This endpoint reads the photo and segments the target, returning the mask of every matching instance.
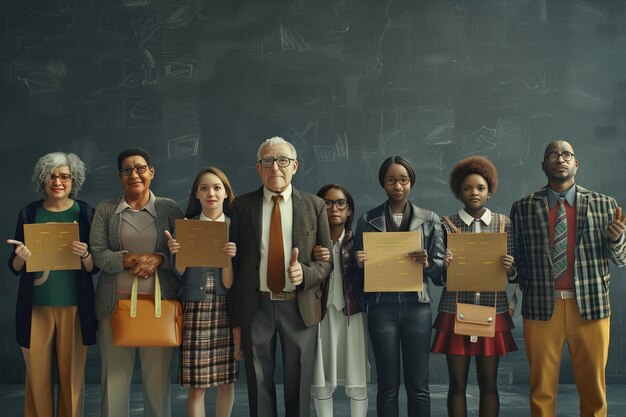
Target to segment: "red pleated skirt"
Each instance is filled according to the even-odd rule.
[[[508,312],[497,314],[495,324],[496,328],[494,337],[478,337],[478,341],[474,343],[470,341],[470,336],[458,335],[454,333],[455,314],[439,312],[433,325],[436,330],[436,332],[431,351],[435,353],[475,356],[479,355],[484,356],[500,356],[518,350],[511,332],[511,329],[515,327]]]

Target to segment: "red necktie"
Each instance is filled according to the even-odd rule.
[[[279,204],[283,195],[274,195],[272,198],[274,204],[272,209],[270,226],[268,256],[267,281],[267,285],[272,293],[279,293],[284,290],[285,282],[285,266],[282,228],[280,208]]]

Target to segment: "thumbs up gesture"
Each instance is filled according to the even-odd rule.
[[[177,254],[180,249],[181,246],[168,230],[164,230],[164,233],[168,240],[167,245],[168,243],[168,248],[171,254],[173,255]],[[176,264],[179,263],[176,261],[175,265],[175,269],[179,272],[178,273],[182,275],[184,273],[186,268],[180,267]]]
[[[288,268],[287,271],[290,281],[296,286],[300,285],[303,281],[303,272],[301,264],[298,261],[299,250],[296,246],[292,250]]]
[[[176,254],[179,250],[181,245],[176,241],[178,240],[174,239],[170,232],[166,229],[164,232],[168,240],[167,245],[168,243],[168,248],[171,254]]]
[[[614,218],[607,231],[607,236],[610,241],[616,242],[620,240],[626,229],[626,216],[622,216],[622,211],[621,207],[617,207],[616,209]]]

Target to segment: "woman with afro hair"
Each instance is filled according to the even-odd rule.
[[[494,417],[499,415],[499,397],[497,387],[497,376],[500,356],[517,349],[511,331],[514,326],[509,313],[509,305],[506,292],[489,292],[449,291],[444,287],[434,325],[436,332],[431,352],[446,354],[449,378],[449,388],[447,402],[448,415],[452,417],[467,417],[466,390],[470,362],[473,355],[476,359],[476,369],[480,394],[479,409],[479,417]],[[446,233],[496,233],[503,230],[507,233],[507,254],[500,258],[509,282],[515,282],[516,272],[513,266],[512,230],[510,221],[506,216],[492,212],[485,206],[491,196],[496,192],[498,181],[496,168],[487,158],[474,156],[459,161],[450,174],[450,187],[455,197],[463,203],[463,209],[448,217],[444,217],[443,225]],[[457,302],[496,307],[495,337],[480,337],[455,334],[454,329]],[[447,265],[453,261],[454,254],[447,250],[445,259]]]

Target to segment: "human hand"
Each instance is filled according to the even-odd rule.
[[[414,260],[419,263],[423,265],[424,268],[428,268],[429,266],[428,254],[427,254],[426,250],[422,249],[414,251],[413,251],[406,254],[407,257]]]
[[[329,261],[330,259],[330,254],[329,249],[320,245],[318,245],[314,247],[313,252],[313,257],[316,262],[325,261]]]
[[[505,255],[501,257],[501,266],[505,269],[507,276],[513,276],[515,271],[514,270],[513,266],[514,262],[514,257],[509,255]]]
[[[88,244],[83,242],[77,241],[73,241],[71,245],[71,247],[72,253],[78,256],[82,259],[83,259],[89,256],[89,249]]]
[[[626,229],[626,216],[622,216],[622,211],[621,207],[617,207],[615,213],[614,219],[607,229],[607,237],[612,241],[618,241],[624,233]]]
[[[364,268],[364,264],[367,260],[367,253],[364,251],[355,251],[355,260],[357,264],[358,267],[362,269]]]
[[[297,286],[303,282],[303,273],[301,264],[297,261],[299,250],[296,246],[292,250],[288,269],[287,270],[290,281],[296,286]]]
[[[223,249],[228,257],[231,258],[233,258],[236,254],[236,252],[237,248],[235,243],[233,242],[228,242],[224,245]]]
[[[140,278],[144,278],[145,279],[150,277],[154,274],[158,267],[163,264],[163,259],[161,255],[155,254],[141,254],[137,256],[135,265],[132,269],[132,273]]]
[[[17,240],[11,239],[7,239],[5,243],[10,244],[16,245],[15,252],[16,256],[22,260],[22,261],[26,262],[31,255],[32,254],[24,244],[23,242]]]
[[[167,244],[169,250],[171,254],[176,254],[179,250],[181,246],[176,239],[174,239],[170,232],[166,229],[164,232],[168,240]]]
[[[234,356],[236,360],[240,359],[242,355],[241,342],[241,328],[239,327],[233,327],[232,329],[233,341],[235,348]]]
[[[446,251],[444,255],[444,262],[446,267],[446,269],[449,265],[453,260],[453,253],[448,249],[446,249]]]

